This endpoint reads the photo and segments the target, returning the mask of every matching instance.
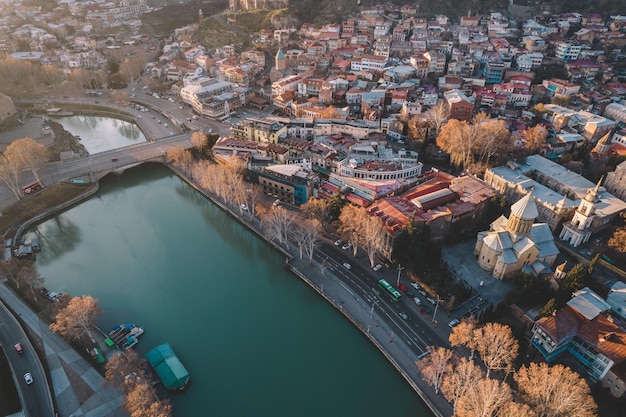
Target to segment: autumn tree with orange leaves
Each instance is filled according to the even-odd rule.
[[[96,318],[100,312],[98,305],[98,301],[92,297],[84,295],[80,297],[73,297],[65,308],[59,311],[56,316],[55,322],[50,324],[50,329],[54,332],[59,334],[71,340],[79,340],[85,335],[89,336],[89,340],[93,340],[91,331]]]
[[[559,364],[551,366],[545,363],[532,363],[528,366],[524,366],[513,376],[518,386],[518,393],[522,400],[531,407],[537,417],[567,417],[571,416],[584,417],[597,416],[597,407],[591,395],[587,382],[576,373],[569,368]]]

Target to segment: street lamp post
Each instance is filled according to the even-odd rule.
[[[398,265],[397,270],[398,268],[397,282],[396,286],[399,286],[400,277],[402,269],[406,269],[400,265]]]
[[[436,303],[433,315],[432,322],[435,323],[436,321],[436,315],[438,307],[438,305],[440,301],[440,300],[437,296],[437,303]]]

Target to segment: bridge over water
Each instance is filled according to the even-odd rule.
[[[193,147],[190,138],[193,132],[187,132],[150,141],[131,145],[73,160],[48,164],[47,174],[51,182],[67,181],[76,178],[87,178],[91,181],[97,181],[109,173],[142,163],[152,161],[163,162],[169,149],[176,148],[189,149]]]

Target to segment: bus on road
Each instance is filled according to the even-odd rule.
[[[392,286],[385,280],[384,279],[380,279],[378,283],[378,287],[385,289],[392,299],[397,302],[401,296],[401,293]]]

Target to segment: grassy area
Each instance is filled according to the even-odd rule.
[[[240,33],[236,33],[223,22],[214,18],[210,17],[204,20],[200,25],[199,30],[194,36],[194,41],[196,41],[208,48],[214,48],[221,47],[225,45],[234,45],[236,51],[240,52],[252,46],[248,35]]]
[[[18,201],[2,211],[2,216],[0,216],[0,233],[4,233],[12,228],[15,228],[27,221],[44,212],[67,202],[83,194],[90,188],[96,186],[93,184],[83,185],[79,184],[63,183],[58,183],[46,187],[40,191]]]
[[[175,29],[189,24],[198,22],[198,12],[201,8],[205,17],[206,17],[228,8],[228,1],[219,1],[211,3],[201,2],[190,3],[183,6],[177,4],[166,6],[161,9],[141,16],[142,24],[141,31],[151,36],[158,35],[170,35]]]
[[[249,32],[257,32],[263,29],[271,29],[285,26],[282,22],[297,21],[287,9],[277,9],[275,10],[253,10],[243,11],[240,13],[232,13],[224,14],[223,17],[237,26]]]

